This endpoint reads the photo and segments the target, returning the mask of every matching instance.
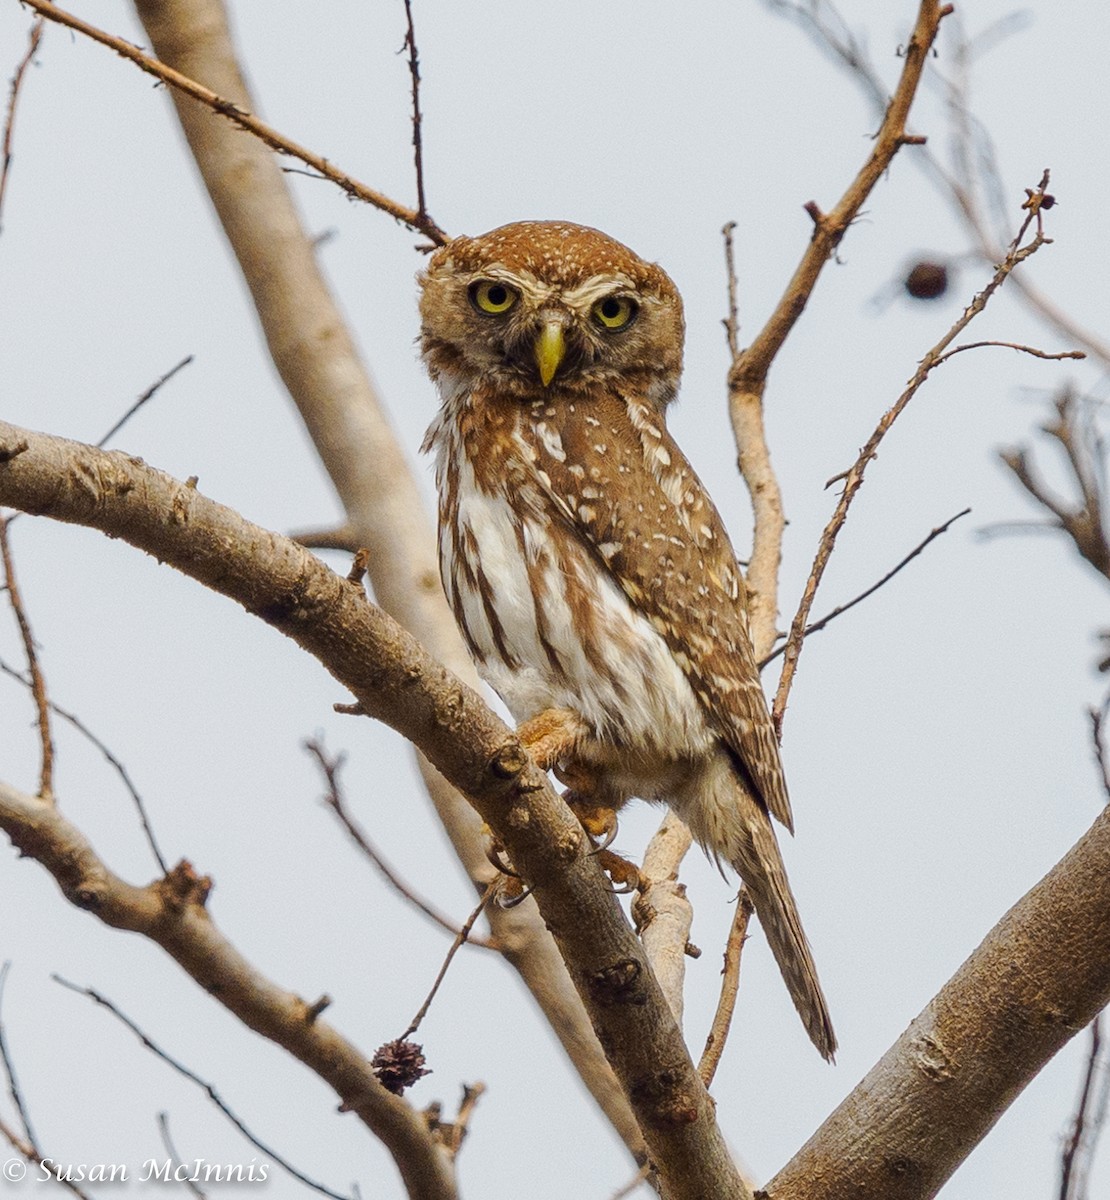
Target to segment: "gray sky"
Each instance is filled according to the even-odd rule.
[[[714,1087],[724,1132],[761,1181],[783,1164],[911,1020],[1000,917],[1075,842],[1101,805],[1083,707],[1100,696],[1094,632],[1105,620],[1105,588],[1055,536],[979,537],[984,528],[1037,515],[999,465],[996,449],[1030,439],[1050,390],[1070,379],[1106,397],[1098,370],[990,349],[961,355],[936,373],[889,437],[850,517],[815,609],[820,613],[867,587],[930,531],[966,505],[974,511],[882,592],[807,644],[786,723],[784,753],[799,833],[785,854],[841,1040],[836,1068],[824,1065],[805,1038],[760,935],[748,943],[737,1023]],[[754,4],[566,3],[558,7],[418,0],[429,207],[448,232],[478,232],[514,219],[557,216],[599,226],[669,270],[684,295],[689,329],[684,387],[670,426],[709,485],[743,554],[750,524],[724,411],[725,285],[720,226],[736,219],[742,338],[768,315],[809,236],[808,199],[830,208],[865,157],[875,122],[856,89],[793,26]],[[344,780],[356,812],[406,878],[461,921],[473,898],[414,782],[409,749],[389,730],[331,712],[342,691],[297,648],[227,602],[101,535],[23,518],[12,531],[22,582],[54,700],[78,712],[129,766],[167,853],[215,876],[212,913],[243,952],[278,982],[310,998],[328,991],[335,1025],[367,1052],[401,1032],[425,995],[448,944],[366,870],[316,801],[322,785],[299,742],[317,732],[350,756]],[[23,94],[0,245],[0,367],[4,419],[82,440],[96,440],[150,383],[188,353],[196,360],[113,442],[278,531],[319,527],[338,517],[337,502],[264,352],[249,303],[162,92],[111,52],[50,26]],[[14,961],[2,1013],[42,1144],[60,1161],[137,1163],[162,1154],[154,1113],[167,1108],[182,1156],[249,1162],[252,1153],[202,1099],[101,1011],[49,981],[53,971],[106,992],[166,1048],[212,1080],[254,1130],[314,1177],[383,1200],[402,1194],[390,1161],[318,1081],[203,995],[153,946],[106,929],[64,903],[44,871],[9,854],[0,872],[0,958]],[[781,598],[787,623],[835,497],[822,485],[848,465],[919,360],[989,275],[969,263],[943,302],[872,304],[919,252],[958,257],[968,244],[909,150],[876,189],[771,374],[767,422],[789,516]],[[476,949],[460,955],[421,1033],[433,1072],[409,1097],[454,1108],[462,1082],[488,1083],[460,1163],[466,1195],[607,1196],[629,1177],[624,1157],[506,966]],[[974,108],[996,144],[1011,219],[1046,165],[1059,202],[1029,274],[1079,321],[1107,333],[1106,161],[1105,5],[1030,5],[1027,24],[976,62]],[[402,4],[233,4],[240,45],[265,119],[375,187],[406,201],[413,192]],[[413,459],[436,400],[417,360],[413,235],[322,182],[291,178],[333,284]],[[1054,1195],[1058,1139],[1073,1108],[1084,1047],[1074,1044],[1045,1070],[943,1192],[945,1198]],[[94,750],[62,728],[57,786],[63,807],[122,876],[143,883],[153,870],[126,796]],[[686,1036],[699,1053],[714,1003],[732,892],[696,852],[686,865],[702,959],[689,965]],[[3,778],[33,790],[37,752],[26,695],[0,679]],[[843,5],[891,83],[915,6],[854,2]],[[1069,348],[1003,291],[967,337]],[[6,78],[22,53],[31,17],[10,0],[0,6],[0,70]],[[140,44],[146,40],[125,3],[85,0],[79,14]],[[942,154],[948,142],[942,103],[927,88],[911,123]],[[622,815],[620,849],[638,856],[660,815],[640,805]],[[997,0],[969,0],[960,14],[972,34],[1014,10]],[[21,661],[14,626],[0,620],[0,655]],[[1110,1189],[1106,1155],[1090,1194]]]

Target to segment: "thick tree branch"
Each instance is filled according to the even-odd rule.
[[[421,1115],[402,1099],[389,1093],[378,1081],[366,1057],[314,1013],[302,998],[276,986],[247,961],[216,927],[205,906],[211,881],[199,877],[185,861],[163,878],[145,887],[132,886],[111,872],[82,833],[54,807],[0,782],[0,824],[21,854],[39,861],[54,877],[69,901],[114,928],[140,933],[158,944],[202,987],[252,1029],[283,1047],[333,1087],[347,1109],[354,1111],[391,1151],[411,1198],[455,1200],[454,1173],[449,1160],[431,1136]]]
[[[845,1196],[881,1197],[885,1200],[925,1200],[937,1191],[1033,1077],[1110,999],[1110,809],[1104,809],[1089,831],[1049,874],[1010,910],[910,1027],[764,1191],[769,1200],[841,1200]]]
[[[438,663],[388,615],[367,602],[359,586],[335,574],[296,543],[251,524],[198,492],[132,458],[0,424],[0,503],[118,536],[237,602],[312,653],[355,697],[363,713],[385,721],[416,744],[448,781],[468,795],[530,884],[602,1044],[635,1113],[667,1196],[679,1200],[711,1196],[729,1200],[750,1195],[732,1163],[714,1116],[714,1111],[639,942],[622,914],[574,816],[528,757],[515,737],[476,694]],[[112,923],[164,936],[151,894],[96,871],[92,892],[50,838],[28,839],[18,824],[18,803],[7,819],[25,852],[45,861],[70,896]],[[175,927],[164,945],[188,967],[192,960]],[[204,909],[185,906],[191,933]]]

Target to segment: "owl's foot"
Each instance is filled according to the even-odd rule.
[[[579,741],[587,733],[587,727],[577,713],[565,708],[554,708],[545,710],[521,724],[516,731],[522,745],[539,768],[545,772],[550,770],[561,760],[569,756]]]
[[[484,825],[483,832],[489,839],[486,845],[486,856],[489,861],[501,875],[494,897],[500,908],[512,908],[523,902],[531,893],[532,887],[524,882],[505,856],[504,848],[488,827]]]
[[[640,873],[635,865],[609,849],[617,835],[619,825],[614,805],[598,801],[595,796],[586,794],[581,790],[582,780],[574,777],[573,786],[562,796],[576,816],[593,845],[590,854],[597,857],[599,865],[610,876],[615,894],[625,894],[638,889],[640,885]],[[567,772],[557,772],[562,778]],[[565,782],[571,782],[571,778],[565,778]]]
[[[599,864],[608,875],[613,884],[612,891],[616,894],[627,894],[640,889],[642,882],[639,868],[628,860],[606,849],[600,849],[594,852],[597,856]]]
[[[516,875],[511,876],[505,875],[498,881],[499,885],[495,893],[495,900],[499,907],[505,909],[516,907],[531,895],[533,889],[531,885],[527,885]]]

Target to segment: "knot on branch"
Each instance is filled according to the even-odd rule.
[[[167,907],[180,911],[189,906],[196,905],[203,908],[214,885],[210,876],[200,876],[188,860],[183,859],[158,883],[158,888]]]
[[[660,1127],[676,1127],[691,1124],[698,1120],[700,1109],[699,1097],[693,1091],[682,1086],[679,1077],[676,1073],[664,1070],[635,1081],[630,1090],[633,1102],[639,1112],[647,1111],[653,1124]]]
[[[954,1077],[956,1064],[952,1061],[947,1051],[935,1037],[926,1033],[916,1040],[913,1046],[913,1050],[917,1066],[926,1077],[935,1082],[943,1082]]]
[[[524,748],[516,738],[509,738],[501,745],[490,760],[489,767],[491,773],[501,779],[512,780],[522,774],[529,764],[530,760]]]
[[[643,970],[642,963],[634,959],[622,959],[601,969],[589,977],[587,981],[591,995],[597,1003],[606,1005],[623,1004],[643,1005],[647,1000],[640,983]]]

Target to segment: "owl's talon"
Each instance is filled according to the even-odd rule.
[[[589,856],[595,856],[608,849],[616,839],[618,831],[618,824],[614,816],[614,818],[610,826],[602,832],[600,842],[594,842],[591,834],[591,840],[593,847],[589,852]]]
[[[519,875],[507,862],[502,856],[502,848],[495,842],[490,842],[486,848],[486,858],[500,874],[515,879],[520,879]]]
[[[502,881],[502,885],[496,893],[496,902],[501,909],[510,909],[519,905],[531,895],[533,890],[532,885],[524,885],[518,875]]]
[[[641,889],[642,881],[639,869],[632,863],[611,851],[599,849],[597,853],[599,864],[609,877],[613,885],[611,889],[615,895],[626,894]]]
[[[615,895],[625,895],[637,890],[638,883],[634,883],[630,880],[622,880],[619,885],[613,880],[608,890]]]

